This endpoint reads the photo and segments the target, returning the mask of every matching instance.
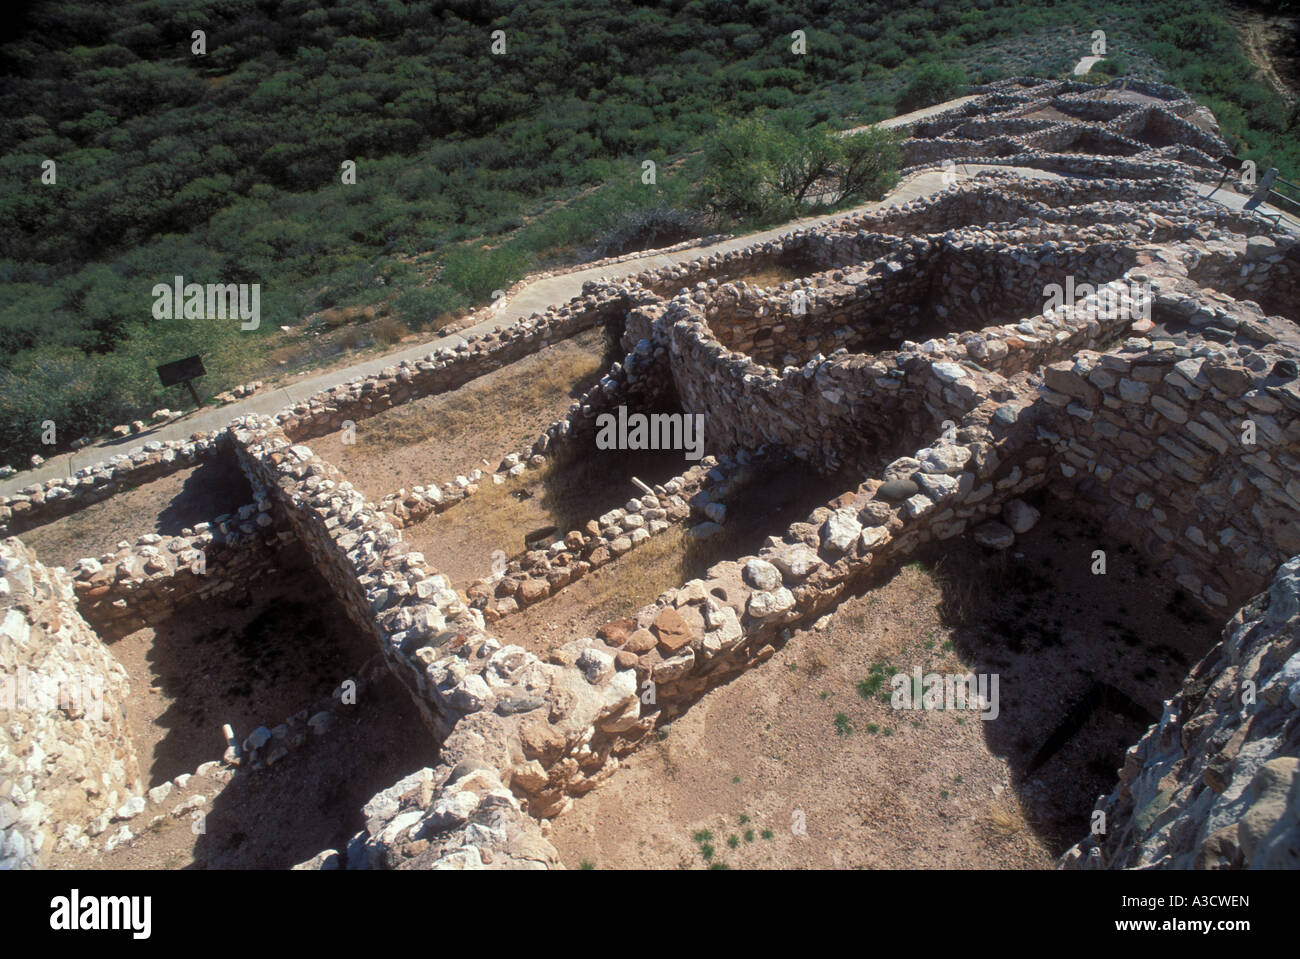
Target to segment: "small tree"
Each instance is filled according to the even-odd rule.
[[[807,211],[807,204],[830,205],[849,199],[880,197],[893,183],[902,158],[897,134],[876,127],[850,136],[838,136],[823,125],[793,130],[781,122],[750,119],[723,126],[703,151],[699,201],[701,208],[737,220],[759,222],[786,219]]]
[[[841,155],[839,166],[840,200],[859,198],[879,198],[897,182],[897,172],[902,163],[901,133],[880,127],[871,127],[840,139]]]
[[[962,66],[932,61],[918,67],[910,81],[900,93],[896,105],[900,114],[909,112],[964,95],[969,85]]]
[[[795,211],[799,210],[815,186],[829,180],[841,159],[842,149],[839,140],[823,126],[791,135],[782,145],[784,150],[774,159],[773,186],[777,194],[786,200]]]
[[[703,171],[700,181],[701,204],[714,212],[739,220],[750,219],[764,219],[772,215],[777,199],[772,187],[773,170],[777,158],[790,150],[791,135],[778,127],[756,119],[746,119],[722,125],[706,146],[702,157]]]

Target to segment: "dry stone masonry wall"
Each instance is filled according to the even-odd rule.
[[[124,705],[130,690],[128,675],[78,612],[71,581],[62,570],[43,567],[19,539],[0,540],[0,745],[0,868],[38,868],[57,842],[77,843],[97,819],[114,815],[117,809],[140,801],[143,787],[134,747],[126,728]]]
[[[1065,868],[1300,869],[1300,661],[1300,555],[1280,565],[1268,589],[1247,603],[1225,626],[1222,640],[1191,672],[1181,692],[1166,703],[1161,719],[1127,753],[1117,789],[1097,803],[1106,827],[1071,849],[1061,860]]]
[[[1172,87],[1015,80],[983,87],[976,102],[913,126],[906,163],[930,171],[946,160],[996,166],[923,199],[839,218],[739,249],[584,287],[582,296],[513,326],[328,390],[271,417],[247,417],[195,445],[160,448],[0,501],[0,521],[22,529],[149,475],[219,448],[238,457],[256,497],[238,516],[79,562],[70,581],[42,569],[15,539],[4,545],[6,636],[49,633],[55,662],[91,662],[125,696],[125,680],[81,615],[112,636],[166,613],[183,593],[236,589],[290,544],[298,544],[416,703],[438,760],[378,793],[364,806],[365,827],[345,848],[324,850],[301,868],[557,868],[560,858],[545,837],[546,823],[617,772],[622,759],[711,689],[770,658],[796,628],[833,611],[848,592],[889,573],[924,543],[969,535],[990,550],[1008,549],[1038,518],[1026,500],[1041,490],[1086,504],[1221,618],[1258,591],[1129,758],[1115,794],[1101,802],[1111,831],[1079,844],[1064,865],[1294,865],[1296,745],[1297,540],[1300,275],[1294,236],[1196,195],[1226,148],[1206,112]],[[397,491],[373,504],[306,443],[363,417],[457,386],[598,323],[624,355],[564,418],[494,471]],[[596,416],[616,408],[704,414],[707,459],[677,478],[509,563],[503,577],[456,592],[430,558],[409,549],[401,529],[529,468],[593,453]],[[490,635],[491,621],[563,592],[579,577],[679,522],[728,516],[728,490],[785,456],[849,478],[848,489],[761,544],[542,658]],[[2,755],[4,858],[34,865],[52,827],[74,831],[139,791],[129,741],[64,716]],[[314,703],[228,756],[250,771],[276,760],[330,712]],[[100,764],[95,792],[58,778],[58,751],[87,740]],[[1050,303],[1051,285],[1094,287],[1067,302]],[[745,281],[772,270],[793,278],[774,284]],[[1260,691],[1255,705],[1237,697],[1246,678]],[[191,569],[200,550],[209,571],[201,583]],[[1010,166],[1059,175],[1027,177]]]

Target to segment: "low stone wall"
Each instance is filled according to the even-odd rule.
[[[1041,313],[1048,298],[1045,291],[1050,284],[1064,284],[1071,275],[1078,284],[1099,285],[1119,277],[1135,263],[1136,251],[1128,244],[1111,241],[1064,243],[1050,242],[1009,248],[951,231],[941,237],[915,238],[885,258],[823,273],[770,290],[759,290],[740,284],[723,284],[691,299],[704,307],[710,332],[729,350],[745,353],[756,362],[779,369],[785,365],[802,365],[812,354],[829,354],[842,347],[856,354],[897,348],[904,339],[923,338],[958,326],[964,330]]]
[[[467,343],[454,349],[442,348],[417,361],[404,361],[371,376],[356,378],[279,412],[274,419],[291,439],[300,441],[339,430],[345,421],[357,421],[419,398],[445,392],[598,324],[609,323],[617,327],[622,307],[622,295],[609,287],[599,292],[589,293],[493,333],[466,337]]]
[[[1300,321],[1300,241],[1249,234],[1261,232],[1262,223],[1252,221],[1253,229],[1239,231],[1249,236],[1244,249],[1233,243],[1216,243],[1207,254],[1188,264],[1188,276],[1204,285],[1238,300],[1252,300],[1269,312],[1285,314],[1294,321]]]
[[[1116,336],[1127,320],[1121,309],[1111,321],[1093,319],[1081,308],[1031,316],[1017,324],[916,344],[904,341],[902,350],[866,356],[834,350],[829,358],[817,354],[801,368],[787,367],[779,372],[713,340],[711,304],[748,301],[765,304],[773,318],[784,316],[797,331],[806,317],[776,313],[782,300],[723,284],[718,290],[675,299],[658,320],[659,336],[668,338],[672,370],[684,408],[705,413],[712,452],[772,445],[829,468],[893,451],[898,436],[932,433],[944,419],[960,420],[977,396],[989,395],[1001,373],[1012,374],[1084,344],[1096,345]],[[1052,260],[1051,270],[1080,269],[1069,248],[1048,247],[1035,253],[1006,254],[1008,265],[1024,259],[1022,283],[1038,285],[1057,273],[1040,273],[1039,260]],[[827,287],[811,287],[809,315],[816,318],[818,305],[859,294],[876,301],[888,298],[874,292],[867,273],[860,285],[826,279]],[[1087,269],[1117,277],[1134,254],[1129,250],[1111,257],[1117,248],[1102,244],[1091,251]],[[978,271],[953,265],[946,271],[950,301],[959,301],[961,288],[978,304]]]
[[[479,469],[439,485],[430,484],[397,491],[384,497],[377,505],[397,528],[405,528],[451,508],[477,492],[485,480],[500,485],[530,469],[539,469],[550,459],[594,440],[597,417],[622,405],[632,412],[661,412],[676,409],[677,403],[665,365],[666,353],[661,349],[657,352],[647,343],[637,346],[619,362],[615,362],[600,380],[572,405],[566,415],[549,426],[527,449],[506,455],[493,473],[485,475]]]
[[[45,568],[19,539],[0,540],[0,610],[4,610],[0,631],[0,869],[41,867],[43,853],[59,840],[75,843],[94,819],[117,810],[140,795],[143,786],[135,750],[126,727],[124,705],[129,693],[128,675],[78,613],[70,580],[61,570]]]
[[[197,464],[211,457],[229,453],[228,440],[224,431],[213,433],[198,432],[185,441],[152,441],[89,467],[83,467],[70,477],[60,477],[24,487],[14,496],[0,496],[0,535],[19,533],[77,511],[125,490],[169,475]]]
[[[268,419],[249,418],[237,424],[235,436],[241,459],[282,500],[297,534],[353,619],[375,640],[389,668],[407,687],[440,748],[440,766],[423,770],[375,797],[366,807],[367,828],[346,852],[350,866],[517,867],[557,865],[557,857],[506,785],[539,776],[545,781],[563,757],[570,761],[553,775],[579,789],[614,771],[607,752],[588,748],[599,723],[637,721],[639,704],[630,671],[616,672],[609,661],[594,664],[599,668],[566,668],[544,664],[517,646],[503,646],[485,633],[481,614],[467,607],[443,577],[427,567],[421,554],[408,552],[398,533],[338,472],[303,445],[293,443]],[[526,762],[530,742],[549,762]],[[337,851],[325,851],[317,865],[340,861]]]
[[[1178,695],[1167,702],[1160,720],[1127,752],[1117,788],[1098,802],[1103,828],[1069,850],[1059,862],[1062,868],[1225,869],[1298,869],[1300,863],[1300,680],[1300,555],[1279,567],[1267,591],[1248,602],[1226,625],[1221,642],[1192,670]]]
[[[71,573],[81,612],[103,639],[112,642],[136,630],[168,618],[179,608],[210,600],[239,604],[247,600],[250,585],[278,564],[281,549],[292,543],[293,535],[282,520],[277,524],[270,499],[246,505],[235,515],[200,524],[191,535],[166,537],[150,533],[107,557],[80,559]]]
[[[1000,404],[988,402],[933,445],[892,462],[882,474],[812,512],[806,521],[793,524],[780,540],[771,539],[758,554],[714,565],[703,579],[691,581],[638,611],[625,628],[613,623],[602,631],[618,663],[631,653],[640,689],[653,691],[655,725],[669,721],[710,689],[769,658],[795,625],[807,624],[832,609],[849,589],[890,568],[924,542],[955,537],[987,519],[997,518],[1014,498],[1041,485],[1048,478],[1046,449],[1031,442],[1032,430],[1013,416],[995,416]],[[535,795],[543,807],[563,805],[558,789],[554,785]],[[626,741],[613,746],[616,754],[630,748],[645,732],[635,727]],[[571,644],[552,655],[553,660],[566,663],[580,648]],[[1022,506],[1014,521],[1022,529],[1021,518],[1034,511]]]
[[[1209,168],[1229,150],[1225,141],[1186,119],[1197,112],[1197,104],[1176,88],[1126,78],[1098,87],[1065,81],[1035,82],[1025,77],[978,87],[984,94],[959,110],[916,124],[903,152],[907,169],[945,159],[1013,162],[1017,165],[1044,165],[1019,162],[1026,153],[1036,153],[1053,168],[1087,174],[1087,167],[1125,171],[1131,179],[1177,173],[1176,165],[1154,160],[1119,160],[1115,157],[1157,157],[1164,154],[1182,163]],[[1103,91],[1142,93],[1165,102],[1115,104],[1094,99]],[[1072,118],[1066,120],[997,115],[1008,107],[1020,107],[1024,111],[1049,107]]]
[[[725,521],[726,502],[735,481],[743,481],[741,464],[730,457],[718,462],[707,456],[702,462],[643,495],[586,523],[583,528],[556,534],[555,540],[544,548],[533,550],[508,562],[499,575],[478,580],[467,589],[467,595],[489,623],[548,598],[595,569],[605,566],[661,533],[687,520],[693,513],[703,522]]]

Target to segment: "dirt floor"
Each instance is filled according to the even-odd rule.
[[[121,492],[62,518],[19,534],[20,539],[35,551],[39,560],[47,565],[71,568],[80,558],[101,556],[115,550],[120,541],[134,542],[144,534],[177,535],[184,529],[234,511],[253,501],[253,493],[235,458],[231,456],[219,456],[146,484]]]
[[[129,823],[135,840],[107,854],[61,854],[51,858],[53,868],[133,869],[232,868],[284,869],[306,860],[328,847],[344,851],[348,839],[364,827],[361,808],[374,794],[421,767],[437,765],[437,752],[407,693],[395,679],[387,677],[367,687],[356,703],[354,719],[335,725],[322,738],[312,734],[307,743],[270,768],[238,776],[223,786],[196,777],[185,790],[174,791],[165,802]],[[196,794],[207,797],[203,818],[167,816],[153,829],[147,827],[159,807],[167,812]],[[118,825],[98,838],[98,849]]]
[[[1062,112],[1051,106],[1048,106],[1021,113],[1021,117],[1025,119],[1037,120],[1068,121],[1076,119]]]
[[[543,657],[551,650],[575,638],[595,636],[598,627],[612,620],[631,615],[639,608],[654,601],[660,593],[688,579],[683,565],[689,541],[685,525],[680,524],[653,537],[622,557],[593,571],[548,599],[490,624],[489,631],[503,642],[516,644]]]
[[[317,453],[340,468],[349,480],[373,502],[400,489],[423,485],[439,485],[478,468],[490,473],[505,455],[526,449],[550,424],[567,415],[570,405],[598,380],[603,370],[604,327],[595,327],[476,379],[456,389],[408,403],[356,423],[355,443],[345,445],[340,431],[309,442]]]
[[[606,451],[583,460],[550,461],[540,470],[527,472],[499,487],[488,483],[463,502],[402,531],[402,538],[424,555],[428,564],[448,576],[455,587],[462,589],[492,572],[492,553],[500,549],[509,559],[524,553],[523,536],[533,530],[555,525],[558,538],[641,494],[630,478],[635,476],[650,485],[662,483],[684,472],[691,465],[679,451]]]
[[[1176,586],[1157,577],[1133,553],[1057,503],[1048,516],[1007,554],[986,554],[967,537],[936,546],[928,562],[905,566],[887,581],[842,604],[821,629],[799,630],[771,660],[708,694],[671,725],[666,736],[638,751],[614,777],[555,821],[551,838],[569,867],[743,868],[1051,868],[1054,857],[1084,834],[1094,797],[1111,789],[1125,749],[1138,738],[1191,666],[1216,641],[1216,625],[1189,608]],[[894,674],[998,673],[998,717],[985,722],[972,710],[896,710],[890,702]],[[1043,757],[1042,750],[1067,714],[1099,684],[1114,691],[1104,705],[1089,711],[1060,749]],[[1107,551],[1106,575],[1091,573],[1093,549]]]
[[[326,583],[309,567],[304,553],[285,549],[281,574],[252,585],[249,603],[210,603],[180,611],[163,622],[130,633],[108,647],[132,678],[126,716],[148,788],[192,771],[204,762],[220,759],[225,748],[220,727],[229,722],[240,740],[259,725],[274,726],[332,691],[377,652],[346,616]]]

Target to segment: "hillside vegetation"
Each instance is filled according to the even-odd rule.
[[[1105,68],[1160,77],[1200,95],[1258,165],[1300,170],[1295,117],[1258,78],[1215,5],[978,0],[974,3],[757,0],[646,3],[474,0],[433,5],[392,0],[248,0],[37,3],[17,18],[15,38],[0,48],[0,221],[0,464],[40,450],[41,422],[54,420],[60,445],[182,398],[157,386],[154,365],[195,352],[205,353],[207,394],[304,358],[286,348],[311,333],[366,318],[334,347],[348,349],[436,327],[535,268],[786,218],[812,198],[840,206],[881,193],[898,165],[887,137],[837,142],[829,132],[962,94],[970,83],[1015,74],[1062,75],[1088,48],[1091,30],[1106,29],[1112,56]],[[152,288],[179,275],[191,282],[261,284],[261,327],[242,333],[238,321],[154,320]],[[750,167],[727,168],[718,157],[751,134]],[[356,184],[340,181],[343,162],[356,161]],[[192,54],[194,30],[205,31],[206,54]],[[41,183],[46,160],[56,163],[56,182]],[[792,52],[793,32],[802,30],[806,54]],[[505,53],[491,52],[496,30],[504,31]],[[828,193],[814,169],[839,177]],[[654,183],[644,182],[645,161],[655,162]]]

